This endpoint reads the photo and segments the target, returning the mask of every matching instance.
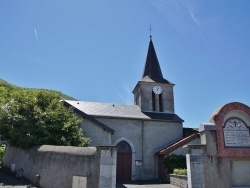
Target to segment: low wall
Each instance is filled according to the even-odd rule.
[[[111,187],[115,187],[116,171],[116,150],[113,146],[91,147],[82,147],[60,146],[54,146],[46,145],[34,147],[28,150],[24,150],[8,145],[6,149],[4,160],[4,166],[12,170],[19,175],[21,175],[37,185],[44,188],[71,188],[73,183],[73,179],[79,183],[78,180],[83,181],[84,187],[92,188]]]
[[[170,184],[174,185],[178,187],[184,188],[188,188],[188,185],[187,176],[181,175],[170,174]]]

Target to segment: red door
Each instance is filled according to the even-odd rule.
[[[116,174],[117,180],[131,180],[131,162],[132,154],[130,145],[126,142],[125,141],[121,141],[121,142],[117,144],[118,149],[117,152],[117,172]]]
[[[118,152],[117,155],[117,180],[131,180],[131,153],[123,152]]]

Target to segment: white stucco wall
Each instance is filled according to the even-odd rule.
[[[182,137],[183,132],[182,127],[182,123],[169,122],[163,121],[158,121],[135,119],[122,119],[112,118],[96,117],[97,120],[103,123],[116,131],[111,136],[111,144],[115,143],[120,138],[124,137],[133,143],[135,150],[135,155],[133,163],[138,160],[143,162],[143,166],[135,166],[132,179],[137,180],[148,180],[157,178],[157,168],[155,156],[156,151],[157,151],[173,141]],[[92,138],[92,144],[100,143],[100,137],[107,137],[105,131],[101,131],[105,134],[101,136],[102,132],[98,132],[98,136],[95,127],[93,131],[88,131],[84,129],[86,133],[95,135]],[[84,126],[89,128],[94,126],[89,122],[85,122],[88,125]],[[102,139],[106,140],[108,139],[101,138]]]
[[[144,179],[156,179],[157,177],[157,166],[155,157],[155,152],[172,142],[177,139],[182,137],[183,133],[182,128],[182,123],[167,122],[149,121],[145,121],[144,126],[145,126],[144,130],[145,134],[143,141],[144,139]]]
[[[84,118],[81,124],[81,128],[83,129],[84,135],[85,137],[90,138],[90,142],[89,146],[103,146],[112,145],[111,140],[111,133],[107,131],[106,131],[101,127],[90,121]]]

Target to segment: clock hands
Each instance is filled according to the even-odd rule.
[[[156,94],[161,94],[162,92],[162,88],[159,86],[154,86],[153,88],[153,92]]]

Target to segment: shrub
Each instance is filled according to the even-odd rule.
[[[5,145],[1,145],[0,148],[0,165],[3,161],[4,153],[5,149]]]
[[[179,175],[187,175],[187,169],[174,169],[173,172],[174,174]]]

